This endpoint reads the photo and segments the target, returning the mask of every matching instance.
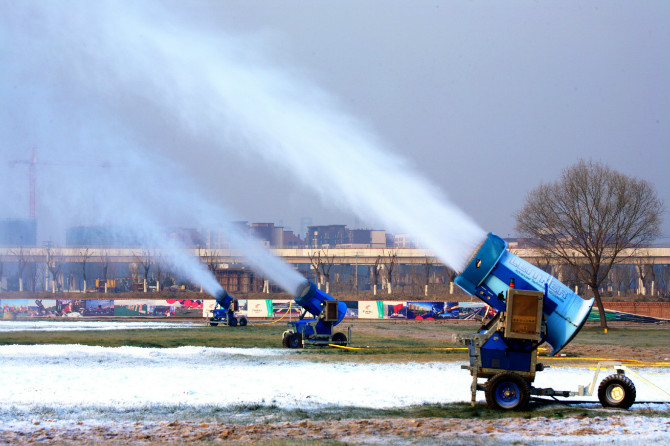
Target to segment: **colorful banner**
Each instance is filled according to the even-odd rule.
[[[297,304],[292,300],[272,300],[272,306],[273,304],[272,311],[273,317],[277,318],[286,315],[290,317],[298,317],[302,311],[302,307]],[[290,307],[290,311],[287,315],[287,311]]]
[[[5,314],[10,315],[13,317],[36,317],[55,316],[57,315],[56,300],[24,299],[0,300],[0,312],[4,318]]]
[[[194,318],[209,317],[216,304],[214,299],[196,300],[170,300],[147,299],[136,300],[38,299],[2,299],[0,303],[0,317],[9,318],[60,317],[88,317],[93,318],[141,316]],[[347,306],[346,318],[377,319],[413,319],[436,320],[454,319],[465,320],[479,320],[492,318],[496,313],[494,309],[482,302],[474,301],[467,302],[343,301]],[[298,317],[303,309],[291,300],[252,300],[240,299],[238,314],[253,318],[278,318],[286,314],[287,308],[291,305],[290,317]],[[607,310],[606,314],[607,320],[615,321],[656,322],[660,319]],[[597,309],[594,308],[588,320],[593,321],[599,320]]]
[[[459,302],[459,320],[480,320],[484,318],[490,318],[494,316],[496,312],[493,308],[483,302]]]
[[[384,318],[393,319],[403,319],[407,318],[407,302],[401,301],[383,301],[384,313]]]
[[[212,312],[216,306],[216,300],[212,299],[206,299],[204,300],[203,301],[203,306],[202,317],[203,317],[207,318],[212,317]]]
[[[203,311],[203,300],[177,300],[169,299],[167,300],[117,300],[114,309],[114,316],[118,317],[139,316],[164,317],[191,317],[198,318],[202,317]]]
[[[426,320],[445,319],[459,319],[458,302],[407,302],[407,319],[422,319]]]
[[[88,317],[110,317],[114,316],[114,300],[86,300],[82,315]]]
[[[358,317],[364,319],[380,319],[384,317],[384,309],[383,302],[379,301],[358,301]]]
[[[347,307],[345,318],[358,318],[359,312],[359,302],[357,301],[344,301]]]
[[[256,317],[273,317],[273,300],[248,300],[247,309],[246,315],[251,318]]]

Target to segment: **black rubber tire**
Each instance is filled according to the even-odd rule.
[[[289,348],[288,343],[288,337],[291,335],[287,333],[284,333],[282,340],[282,346],[285,348]]]
[[[216,322],[211,322],[210,321],[209,326],[215,327],[218,326],[218,323]]]
[[[241,317],[239,320],[239,326],[243,327],[247,326],[248,321],[247,320],[245,317]]]
[[[530,386],[526,379],[514,372],[503,372],[494,376],[486,382],[485,391],[486,402],[489,409],[506,410],[523,410],[528,404],[530,400]]]
[[[634,384],[629,378],[624,375],[619,374],[615,374],[606,377],[600,384],[598,388],[598,398],[603,407],[609,407],[627,409],[631,407],[636,398],[636,389]]]
[[[336,332],[332,337],[332,344],[343,346],[347,344],[347,338],[345,334],[340,332]]]
[[[304,347],[303,346],[302,339],[302,335],[299,333],[291,333],[291,334],[287,336],[287,340],[286,341],[288,348],[296,349]]]
[[[233,317],[230,317],[228,320],[228,325],[232,327],[238,326],[237,325],[238,323],[237,318]]]

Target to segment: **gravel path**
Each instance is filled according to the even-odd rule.
[[[400,418],[378,419],[357,419],[286,422],[239,425],[231,425],[181,421],[150,423],[137,422],[99,425],[50,421],[38,421],[17,431],[0,430],[0,444],[126,444],[130,443],[161,444],[202,444],[226,442],[289,441],[286,439],[315,440],[333,440],[347,443],[440,444],[508,444],[658,444],[670,442],[670,418],[650,418],[638,416],[613,416],[604,418],[571,417],[556,419],[544,417],[526,418],[509,418],[489,420],[472,419],[432,418],[410,419]]]

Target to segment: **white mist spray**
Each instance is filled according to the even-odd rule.
[[[257,62],[262,59],[249,42],[220,31],[202,30],[195,24],[190,24],[179,9],[184,3],[172,4],[170,11],[162,10],[161,3],[75,2],[67,7],[60,4],[31,3],[27,8],[24,2],[0,7],[11,13],[5,28],[23,43],[29,41],[35,58],[44,57],[55,65],[48,72],[37,75],[46,85],[52,81],[68,92],[67,100],[88,104],[92,112],[104,114],[107,129],[123,128],[129,138],[143,147],[158,148],[176,144],[191,151],[242,149],[260,156],[273,166],[282,166],[290,170],[294,177],[331,203],[352,211],[364,219],[393,231],[407,233],[452,268],[460,270],[485,234],[471,219],[443,197],[439,190],[424,179],[404,160],[389,153],[382,142],[360,122],[341,110],[334,99],[309,81]],[[30,17],[29,26],[17,19],[17,10]],[[50,91],[55,101],[62,99],[55,88]]]
[[[125,75],[113,70],[104,73],[95,71],[95,59],[118,63],[110,52],[105,53],[95,29],[104,21],[104,3],[99,10],[90,2],[72,4],[72,10],[62,4],[44,2],[0,3],[0,59],[5,62],[0,73],[0,140],[8,159],[23,158],[36,146],[38,157],[39,225],[52,227],[51,233],[58,233],[73,225],[102,225],[120,228],[139,241],[145,252],[156,256],[174,273],[199,285],[213,296],[222,289],[210,271],[186,250],[181,242],[166,236],[166,226],[191,226],[216,229],[229,234],[230,241],[259,271],[292,294],[305,279],[291,267],[270,254],[257,240],[225,226],[235,218],[222,206],[211,206],[211,195],[201,190],[185,175],[177,163],[165,158],[159,149],[162,138],[172,138],[169,110],[152,110],[153,125],[138,130],[134,122],[137,117],[105,102],[115,95],[123,96],[126,92],[113,86],[125,81]],[[0,207],[16,209],[13,191],[18,186],[3,179],[17,179],[6,162],[0,165]],[[142,85],[136,85],[133,94],[142,96]],[[122,53],[133,50],[130,45],[117,49]]]

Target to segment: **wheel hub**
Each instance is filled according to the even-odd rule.
[[[618,402],[624,399],[625,394],[624,390],[620,385],[610,386],[608,393],[608,397],[613,401]]]

